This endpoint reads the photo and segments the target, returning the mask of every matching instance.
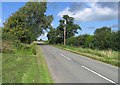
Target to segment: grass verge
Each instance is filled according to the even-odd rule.
[[[11,53],[12,54],[8,53],[2,53],[2,83],[51,83],[53,82],[49,72],[44,58],[41,51],[40,46],[36,46],[36,56],[33,52],[32,54],[32,51],[29,53],[29,51],[27,51],[28,54],[25,53],[26,50],[17,52],[13,54]],[[30,49],[31,50],[33,50],[33,49],[34,48]],[[20,53],[21,52],[23,53]]]
[[[90,58],[104,62],[115,66],[120,67],[120,62],[118,58],[119,51],[118,53],[118,51],[104,50],[102,51],[98,50],[94,50],[87,48],[76,47],[65,45],[67,46],[61,45],[54,45],[54,46],[68,51],[82,55]]]
[[[31,68],[33,68],[34,65],[35,66],[34,62],[35,60],[35,56],[24,55],[20,55],[6,54],[2,54],[2,83],[17,83],[26,82],[24,81],[28,80],[26,81],[30,83],[34,81],[32,80],[35,79],[35,74],[37,74],[33,72],[35,71],[38,70],[38,69],[34,67],[34,71],[33,69],[32,69],[33,71],[31,71]],[[27,75],[31,80],[24,79],[24,75]],[[31,73],[28,75],[29,70],[30,71],[33,73]]]
[[[53,82],[50,72],[49,72],[47,64],[45,59],[42,53],[40,46],[37,46],[37,59],[38,67],[40,68],[38,68],[40,72],[40,74],[37,74],[40,76],[41,82],[42,83],[53,83]]]

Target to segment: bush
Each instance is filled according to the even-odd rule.
[[[19,55],[36,55],[36,44],[34,43],[29,44],[25,44],[21,43],[19,47],[20,48],[16,48],[15,53]]]
[[[13,36],[11,33],[3,32],[2,35],[2,49],[1,47],[2,52],[9,53],[14,52],[14,44],[18,41],[17,37]]]
[[[77,42],[77,37],[71,37],[67,39],[67,44],[73,46],[77,46],[78,45]]]
[[[36,55],[36,43],[31,43],[30,46],[31,52]]]
[[[13,34],[5,32],[3,32],[2,39],[2,49],[1,47],[2,53],[11,53],[23,55],[23,54],[28,55],[35,55],[36,53],[36,45],[37,44],[33,43],[29,45],[30,44],[25,44],[21,43],[19,39],[15,36]]]

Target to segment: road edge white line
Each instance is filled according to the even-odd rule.
[[[108,78],[107,78],[96,72],[92,70],[85,66],[82,66],[82,67],[95,74],[108,81],[115,84],[117,83],[113,81]]]
[[[59,54],[62,56],[68,59],[68,60],[72,60],[71,59],[62,54]]]

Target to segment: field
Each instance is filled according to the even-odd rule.
[[[119,59],[118,61],[118,56],[119,52],[118,51],[106,50],[93,50],[88,48],[84,48],[71,46],[66,45],[68,46],[60,45],[55,45],[55,47],[56,47],[70,51],[84,56],[89,57],[93,59],[101,61],[106,63],[111,64],[115,66],[118,66],[120,67],[119,65],[120,63]]]

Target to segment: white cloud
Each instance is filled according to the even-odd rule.
[[[51,25],[52,26],[54,26],[52,22]]]
[[[70,11],[70,8],[68,7],[62,11],[58,13],[58,16],[62,17],[64,15],[68,15],[75,18],[75,20],[84,22],[89,21],[102,21],[109,20],[117,18],[118,13],[119,12],[115,10],[108,7],[102,7],[98,6],[95,2],[93,2],[89,3],[90,8],[89,6],[89,8],[85,8],[82,10],[74,11]]]
[[[58,16],[62,17],[62,16],[67,14],[72,17],[73,17],[74,13],[74,12],[69,11],[70,9],[68,6],[66,9],[59,13],[58,12]]]
[[[38,37],[37,40],[41,40],[40,39],[44,40],[48,40],[47,35],[49,33],[45,32],[44,34],[40,34],[42,35]]]

